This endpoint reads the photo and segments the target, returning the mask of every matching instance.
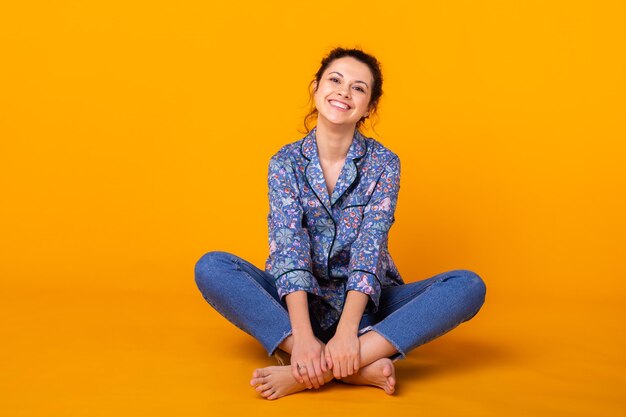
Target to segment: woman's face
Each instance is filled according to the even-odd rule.
[[[342,57],[331,62],[322,75],[319,83],[314,83],[314,91],[315,104],[318,111],[318,119],[322,118],[331,123],[343,125],[354,125],[363,117],[369,115],[369,105],[373,83],[373,76],[367,65],[351,57]]]

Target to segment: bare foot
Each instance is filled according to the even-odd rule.
[[[302,391],[306,389],[305,385],[300,383],[294,378],[291,370],[291,366],[268,366],[270,367],[256,369],[253,373],[253,377],[250,382],[250,385],[265,398],[269,400],[277,399],[287,395]],[[329,371],[324,374],[324,381],[327,382],[332,379],[332,372]]]
[[[360,385],[370,385],[382,388],[390,396],[395,390],[396,379],[395,378],[395,369],[391,360],[387,358],[382,358],[360,369],[358,373],[352,375],[341,379],[341,381],[351,384]]]

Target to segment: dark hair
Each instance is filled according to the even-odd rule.
[[[313,91],[311,88],[315,81],[318,88],[323,74],[326,69],[334,60],[345,57],[352,57],[365,64],[369,67],[373,77],[373,85],[371,91],[371,95],[369,104],[370,112],[368,117],[362,117],[355,126],[357,130],[365,121],[372,114],[376,115],[378,104],[383,92],[382,87],[383,82],[380,62],[373,56],[359,49],[345,49],[341,47],[336,47],[327,56],[322,59],[320,67],[315,75],[315,77],[309,84],[309,102],[313,100]],[[304,126],[307,133],[310,132],[308,125],[309,120],[316,119],[318,112],[313,101],[310,111],[304,118]]]

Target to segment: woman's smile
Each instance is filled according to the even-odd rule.
[[[341,111],[346,111],[351,108],[350,107],[350,106],[343,102],[342,102],[335,100],[329,100],[330,105],[334,108]]]

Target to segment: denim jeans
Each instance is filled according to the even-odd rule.
[[[484,302],[486,289],[484,282],[476,273],[466,270],[451,270],[423,280],[383,289],[377,313],[363,314],[359,327],[359,335],[374,330],[392,344],[398,352],[392,359],[403,359],[409,351],[444,334],[477,314]],[[195,280],[204,298],[215,310],[238,327],[259,341],[270,356],[291,333],[291,326],[286,303],[279,298],[273,276],[235,255],[226,252],[214,251],[203,255],[195,267]],[[314,334],[325,343],[331,339],[336,329],[336,324],[324,331],[311,313],[311,323]]]

